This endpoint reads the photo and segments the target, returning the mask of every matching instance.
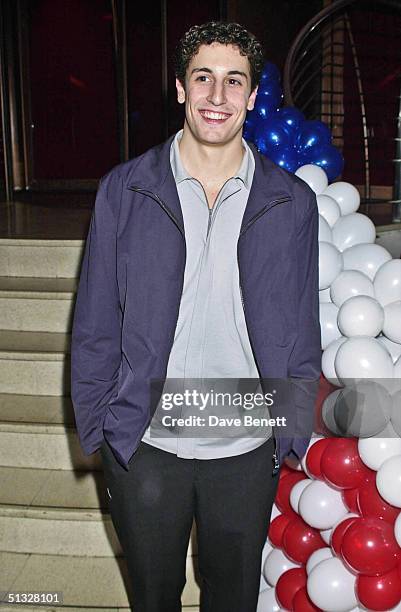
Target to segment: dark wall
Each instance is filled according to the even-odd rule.
[[[25,46],[22,54],[26,67],[22,92],[30,110],[20,108],[18,121],[25,117],[25,142],[31,143],[28,155],[31,180],[40,187],[40,182],[61,180],[96,179],[121,160],[121,134],[118,129],[122,111],[118,107],[117,92],[122,90],[114,59],[112,2],[108,0],[23,0],[18,3],[5,0],[17,23],[23,23]],[[239,22],[256,34],[265,46],[267,59],[275,63],[282,69],[290,44],[301,27],[320,7],[320,2],[257,0],[193,0],[187,3],[180,0],[149,0],[144,2],[125,0],[126,16],[129,158],[138,155],[182,127],[184,117],[182,105],[177,104],[172,59],[174,48],[182,34],[192,25],[223,18]],[[123,7],[123,0],[118,0],[118,5]],[[15,31],[16,41],[20,35]],[[22,151],[19,158],[25,159]]]
[[[276,64],[282,70],[290,47],[300,29],[317,13],[322,9],[323,4],[322,0],[282,0],[276,1],[270,0],[236,0],[229,4],[228,16],[231,21],[237,21],[254,33],[263,44],[266,52],[266,59]]]

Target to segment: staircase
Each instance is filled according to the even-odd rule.
[[[70,336],[74,304],[84,240],[0,239],[0,591],[38,591],[63,593],[63,604],[41,608],[49,611],[64,606],[71,610],[130,610],[131,594],[125,560],[107,508],[107,497],[99,452],[87,457],[82,453],[76,432],[70,392]],[[182,598],[184,610],[198,611],[199,590],[195,580],[196,564],[196,544],[193,532],[188,550],[187,567],[187,581]],[[3,605],[2,610],[38,610],[37,606],[8,606]]]

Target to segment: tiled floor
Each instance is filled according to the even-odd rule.
[[[95,195],[86,195],[83,203],[81,197],[73,194],[68,194],[57,200],[51,200],[44,198],[42,203],[33,203],[21,201],[7,202],[0,202],[0,238],[31,238],[54,239],[79,239],[86,238],[89,225],[91,210],[94,203]]]

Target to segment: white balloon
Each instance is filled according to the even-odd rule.
[[[329,225],[325,219],[324,218],[324,217],[319,214],[318,221],[319,219],[318,239],[319,241],[332,242],[332,231]]]
[[[328,430],[335,436],[341,437],[344,433],[339,427],[335,417],[335,405],[340,394],[343,389],[338,389],[331,392],[324,400],[322,405],[321,416],[324,423]],[[329,540],[326,542],[329,543]]]
[[[327,287],[327,288],[320,291],[319,292],[319,302],[322,303],[328,303],[332,302],[330,295],[330,287]]]
[[[357,244],[347,249],[342,253],[343,261],[343,268],[346,270],[357,270],[365,274],[373,281],[377,271],[384,264],[392,259],[391,254],[383,247],[377,244]]]
[[[275,503],[273,503],[271,515],[270,521],[271,521],[275,518],[281,514],[281,512]]]
[[[382,307],[376,299],[369,296],[359,295],[348,299],[344,302],[339,310],[337,320],[339,330],[345,336],[351,337],[354,336],[376,336],[382,330],[384,321],[384,312]]]
[[[383,344],[390,354],[393,360],[393,363],[395,363],[401,355],[401,344],[392,341],[385,336],[381,334],[377,339]]]
[[[334,409],[333,419],[337,426],[339,431],[338,435],[342,435],[353,436],[359,438],[368,438],[379,434],[391,437],[396,432],[385,434],[383,433],[390,421],[392,405],[392,398],[387,388],[387,379],[385,385],[381,384],[385,380],[380,378],[380,383],[375,379],[361,379],[355,385],[351,380],[347,380],[348,386],[339,393]]]
[[[278,548],[273,548],[273,549],[266,558],[263,568],[263,575],[266,582],[272,586],[276,586],[278,580],[283,573],[289,569],[299,567],[302,565],[294,563]]]
[[[348,338],[338,349],[334,364],[335,370],[338,378],[345,386],[347,383],[347,379],[357,379],[370,378],[374,379],[381,378],[390,379],[393,375],[393,365],[391,357],[386,349],[377,339],[363,336]]]
[[[329,185],[324,191],[324,195],[327,195],[333,198],[339,206],[341,211],[341,215],[347,215],[353,213],[359,208],[360,202],[360,196],[358,190],[351,184],[343,181],[339,181]]]
[[[331,536],[332,530],[332,528],[331,528],[324,530],[320,530],[320,535],[324,542],[328,545],[330,545]]]
[[[330,528],[343,516],[349,512],[342,499],[341,492],[334,489],[322,481],[314,480],[310,485],[305,488],[300,497],[299,504],[299,513],[305,522],[311,526],[321,530],[325,530]]]
[[[268,588],[260,593],[258,601],[257,612],[280,612],[282,609],[278,603],[276,597],[274,588]]]
[[[397,389],[392,397],[393,401],[392,411],[390,421],[390,423],[395,432],[395,436],[401,439],[401,379],[397,379]]]
[[[333,282],[330,288],[330,296],[332,301],[339,307],[349,298],[359,295],[364,295],[372,297],[375,297],[373,284],[369,277],[357,270],[343,270]]]
[[[358,451],[363,463],[373,470],[378,471],[385,461],[391,457],[401,454],[401,439],[397,437],[386,438],[380,437],[382,433],[377,436],[358,440]]]
[[[306,571],[308,575],[310,574],[313,569],[317,564],[326,559],[332,558],[334,556],[330,547],[324,547],[314,551],[309,557],[306,563]]]
[[[328,288],[338,275],[339,275],[343,268],[343,260],[342,255],[338,249],[332,244],[324,241],[319,243],[319,290]]]
[[[299,481],[292,487],[290,494],[290,499],[289,497],[290,504],[293,510],[297,513],[299,512],[298,507],[299,509],[299,500],[301,495],[305,488],[311,484],[312,480],[310,478],[306,478]]]
[[[332,229],[332,240],[335,245],[341,252],[357,244],[368,243],[374,243],[376,236],[376,229],[374,224],[367,216],[360,213],[353,213],[340,217]]]
[[[319,314],[321,330],[321,345],[323,350],[327,349],[327,346],[342,335],[338,327],[337,322],[338,308],[332,303],[321,303],[319,306]]]
[[[313,433],[306,451],[301,460],[301,465],[303,470],[308,477],[313,478],[313,477],[309,472],[307,469],[306,462],[308,452],[312,445],[318,441],[319,440],[323,438],[323,436],[319,435],[314,432]]]
[[[307,581],[307,591],[310,598],[315,605],[323,610],[333,612],[347,612],[358,603],[356,598],[355,589],[356,576],[350,573],[339,558],[333,557],[322,561],[316,565],[309,575]]]
[[[392,302],[401,300],[401,259],[393,259],[383,264],[377,272],[374,278],[374,288],[376,299],[384,306]]]
[[[387,338],[393,342],[397,343],[401,343],[401,300],[389,303],[384,308],[384,314],[383,333]]]
[[[306,164],[297,169],[298,170],[294,174],[307,183],[309,186],[317,195],[322,193],[326,189],[328,185],[328,181],[327,176],[323,169],[318,166],[314,164]]]
[[[324,217],[331,228],[332,228],[341,215],[341,211],[339,206],[335,200],[331,197],[327,195],[321,194],[316,196],[319,214]]]
[[[395,537],[399,546],[401,547],[401,511],[395,522],[394,529]]]
[[[401,378],[401,357],[399,358],[398,358],[394,365],[394,367],[393,374],[394,378]]]
[[[265,581],[263,573],[263,569],[265,561],[267,557],[273,549],[273,547],[270,542],[268,538],[267,539],[262,550],[261,566],[261,570],[260,585],[259,592],[267,588],[270,588],[270,585]]]
[[[327,346],[324,350],[322,356],[321,365],[322,371],[326,379],[334,385],[341,386],[341,384],[337,377],[334,365],[337,352],[339,348],[347,339],[346,337],[342,336],[331,342]]]
[[[390,504],[401,508],[401,454],[390,457],[382,463],[376,475],[376,485],[380,495]]]

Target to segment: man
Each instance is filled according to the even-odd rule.
[[[276,166],[241,137],[247,110],[253,109],[263,62],[262,48],[254,36],[237,24],[213,22],[191,28],[180,41],[176,52],[177,101],[185,106],[185,127],[164,143],[113,169],[101,180],[92,217],[82,266],[72,332],[72,396],[80,442],[87,455],[101,448],[112,519],[125,554],[132,584],[135,612],[175,612],[181,609],[181,595],[185,582],[186,555],[193,519],[196,524],[202,612],[255,612],[259,591],[261,556],[278,481],[278,467],[291,452],[301,460],[312,434],[314,394],[320,371],[320,330],[318,313],[317,220],[316,197],[305,183]],[[165,435],[152,436],[151,420],[155,409],[149,390],[152,379],[214,379],[290,379],[295,382],[292,410],[294,428],[283,437],[273,435],[272,427],[261,427],[254,436],[237,435],[233,430],[218,436],[190,436],[185,429],[167,428]]]

